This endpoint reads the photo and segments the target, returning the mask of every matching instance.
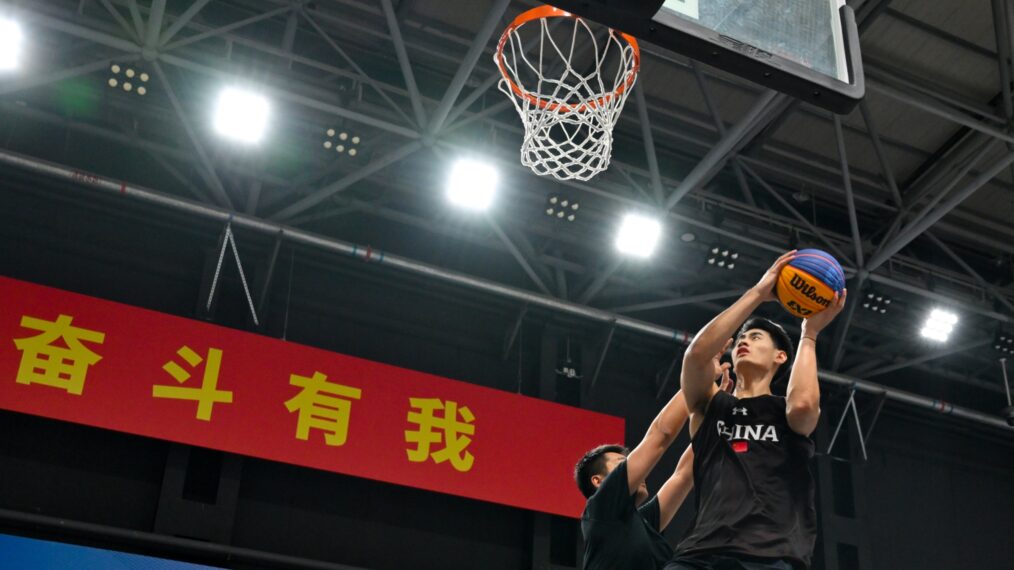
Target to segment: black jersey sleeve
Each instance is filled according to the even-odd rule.
[[[658,532],[661,532],[660,523],[661,516],[660,509],[660,505],[657,496],[653,497],[638,509],[638,511],[643,518],[648,522],[650,526]]]
[[[624,461],[618,465],[605,479],[586,504],[586,516],[591,519],[599,521],[618,520],[625,520],[635,513],[634,501],[629,488],[626,464]]]

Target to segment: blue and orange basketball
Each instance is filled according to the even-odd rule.
[[[802,318],[813,316],[830,306],[836,293],[841,293],[845,286],[844,272],[838,261],[828,253],[817,249],[805,249],[797,252],[796,257],[783,268],[776,283],[776,294],[783,307],[793,315]]]

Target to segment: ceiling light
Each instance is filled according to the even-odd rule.
[[[696,237],[695,233],[689,232],[681,234],[680,238],[682,242],[689,243],[695,241]]]
[[[933,309],[927,319],[921,331],[923,337],[939,342],[946,342],[958,321],[958,317],[953,313],[940,309]]]
[[[20,61],[22,38],[22,32],[20,26],[12,20],[0,19],[0,71],[15,70],[19,65]]]
[[[266,130],[270,108],[270,104],[266,98],[250,91],[231,87],[221,90],[216,105],[214,119],[214,128],[222,136],[243,143],[256,143],[262,138]]]
[[[457,206],[467,210],[480,211],[487,210],[493,203],[496,193],[499,179],[499,175],[495,167],[488,163],[473,159],[459,159],[452,168],[447,185],[446,194],[449,201]]]
[[[662,226],[658,220],[647,216],[632,213],[626,215],[621,224],[615,243],[617,249],[623,253],[642,258],[647,258],[651,256],[655,249],[661,236]]]

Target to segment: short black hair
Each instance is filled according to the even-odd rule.
[[[738,339],[740,335],[750,330],[757,329],[762,330],[768,333],[772,339],[777,349],[785,352],[787,356],[786,362],[780,365],[776,371],[771,384],[781,381],[788,374],[791,369],[794,356],[794,351],[792,342],[790,337],[783,327],[768,319],[761,317],[752,317],[744,323],[734,338]]]
[[[625,456],[630,452],[625,446],[617,444],[605,444],[597,447],[587,452],[577,463],[575,467],[574,474],[575,480],[581,492],[586,498],[590,498],[596,491],[596,487],[592,484],[591,479],[594,475],[605,475],[605,454],[610,452],[621,454]]]

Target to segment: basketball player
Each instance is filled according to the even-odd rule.
[[[774,288],[779,271],[794,258],[795,250],[780,256],[755,286],[703,328],[693,340],[683,359],[682,386],[691,415],[690,423],[698,513],[693,527],[678,547],[676,558],[664,568],[671,570],[784,570],[809,568],[816,535],[814,489],[808,463],[815,447],[809,436],[815,429],[820,415],[816,349],[819,333],[843,310],[846,294],[837,295],[829,308],[804,320],[795,360],[790,338],[780,326],[763,318],[746,319],[764,302],[775,300]],[[718,391],[711,380],[712,355],[731,346],[736,383],[734,395]],[[782,380],[789,371],[785,398],[772,395],[771,383]]]
[[[679,461],[676,470],[651,501],[645,482],[648,475],[686,424],[688,413],[682,392],[677,392],[653,421],[641,442],[631,452],[621,445],[603,445],[589,451],[575,466],[575,479],[587,502],[582,518],[582,532],[585,539],[584,570],[660,570],[672,557],[672,550],[662,533],[686,498],[693,485],[693,451],[688,447]],[[710,362],[712,379],[720,376],[723,390],[730,387],[729,364],[719,363],[720,354],[714,356]]]

